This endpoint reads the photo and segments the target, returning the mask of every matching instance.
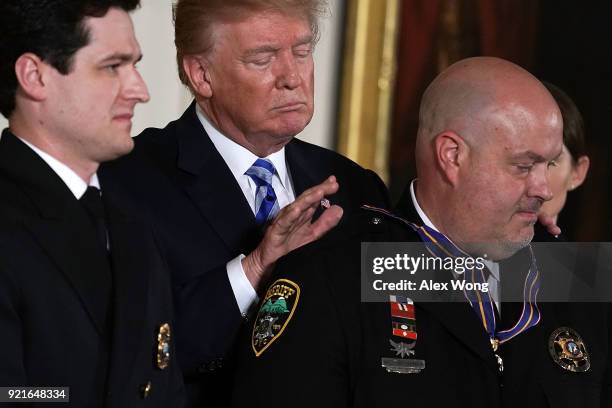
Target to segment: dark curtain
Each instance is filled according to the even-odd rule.
[[[393,197],[397,198],[409,180],[415,176],[414,159],[414,147],[418,122],[418,108],[421,96],[429,82],[445,67],[460,59],[477,55],[497,56],[517,63],[541,78],[560,86],[572,97],[583,114],[587,132],[587,143],[591,159],[591,169],[584,186],[569,194],[567,205],[560,217],[560,225],[569,238],[584,241],[609,241],[612,234],[612,218],[609,209],[612,197],[612,167],[607,162],[612,150],[607,122],[612,116],[612,104],[609,97],[612,93],[611,36],[608,29],[612,7],[610,2],[585,3],[574,1],[543,0],[403,0],[398,47],[398,71],[389,160],[390,188]]]

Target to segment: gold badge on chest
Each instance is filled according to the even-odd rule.
[[[156,364],[158,368],[162,370],[168,367],[170,360],[170,352],[171,330],[169,323],[165,323],[160,325],[157,337]]]
[[[581,337],[574,329],[567,327],[562,327],[555,330],[549,337],[549,351],[552,358],[557,364],[566,370],[579,373],[588,371],[590,368],[590,358],[586,346]]]

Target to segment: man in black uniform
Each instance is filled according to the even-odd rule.
[[[183,399],[183,385],[173,347],[173,308],[168,271],[150,228],[125,212],[120,198],[108,193],[105,180],[97,177],[98,164],[128,153],[133,147],[130,131],[134,106],[149,99],[146,87],[135,66],[142,56],[128,12],[138,7],[138,0],[5,0],[0,3],[0,25],[4,29],[0,49],[0,112],[9,119],[9,128],[3,131],[0,141],[0,341],[0,387],[70,387],[63,397],[59,392],[40,395],[39,401],[68,400],[71,407],[181,406]],[[17,407],[29,393],[12,395]],[[6,392],[0,399],[7,402]]]
[[[299,246],[317,239],[338,223],[344,210],[345,216],[362,204],[387,206],[386,188],[378,176],[334,152],[296,139],[312,118],[314,98],[314,64],[312,55],[318,33],[317,20],[324,4],[320,0],[225,1],[179,0],[175,7],[175,38],[180,79],[190,88],[195,100],[182,116],[163,129],[148,129],[136,138],[136,147],[133,153],[102,169],[133,200],[135,208],[148,208],[160,235],[173,278],[177,320],[177,350],[186,381],[189,406],[226,406],[230,394],[231,368],[228,361],[237,333],[278,258]]]
[[[514,64],[495,58],[474,58],[458,62],[439,75],[423,95],[416,151],[418,177],[407,189],[394,214],[369,207],[345,225],[346,244],[340,246],[313,244],[279,260],[274,280],[263,299],[252,330],[245,342],[233,397],[233,407],[248,406],[263,407],[282,403],[294,407],[503,407],[610,407],[612,334],[609,306],[605,303],[584,304],[536,303],[534,294],[540,278],[529,244],[540,205],[552,197],[547,182],[547,168],[561,152],[561,116],[553,98],[533,76]],[[483,258],[482,281],[490,290],[476,299],[473,292],[465,292],[470,302],[417,302],[392,291],[385,303],[363,303],[360,279],[361,242],[425,242],[432,251],[454,259],[460,254]],[[512,291],[518,281],[528,289],[518,303],[501,303],[500,290]]]

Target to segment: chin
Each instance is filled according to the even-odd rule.
[[[132,151],[134,147],[134,141],[130,136],[129,139],[125,139],[122,143],[118,143],[108,150],[108,154],[106,154],[103,161],[109,161],[114,160],[122,156],[126,155]]]
[[[303,131],[305,127],[309,124],[312,116],[303,114],[294,113],[290,115],[294,117],[287,117],[283,119],[279,127],[278,126],[279,132],[277,133],[289,136],[294,136],[298,134]]]

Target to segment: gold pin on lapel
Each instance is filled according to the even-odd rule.
[[[170,352],[171,330],[169,323],[165,323],[160,325],[157,337],[157,348],[156,359],[157,367],[162,370],[168,367],[170,360]]]
[[[574,329],[567,327],[562,327],[557,329],[550,335],[549,342],[549,351],[552,358],[557,364],[566,370],[574,372],[587,372],[590,368],[590,358],[586,346],[581,337]]]
[[[148,398],[150,394],[152,389],[152,385],[151,381],[146,382],[148,383],[142,385],[140,388],[142,398],[144,399]]]

